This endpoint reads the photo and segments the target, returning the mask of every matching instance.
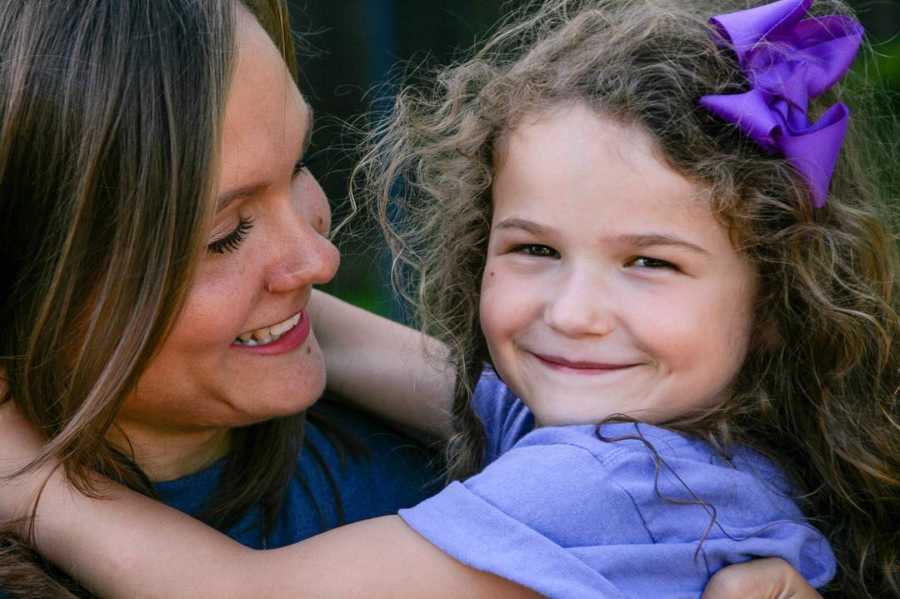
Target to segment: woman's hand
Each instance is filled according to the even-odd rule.
[[[707,586],[701,599],[823,599],[811,586],[809,586],[800,574],[786,562],[777,558],[757,559],[741,564],[726,567],[715,574]]]

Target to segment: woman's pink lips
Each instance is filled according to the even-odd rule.
[[[579,371],[586,373],[598,372],[596,373],[624,370],[637,364],[612,364],[577,361],[570,361],[559,357],[537,354],[533,354],[539,361],[552,368]]]
[[[309,319],[305,311],[301,311],[298,323],[275,341],[264,345],[250,346],[233,343],[230,347],[240,350],[262,355],[276,355],[292,351],[304,343],[310,335],[311,328]]]

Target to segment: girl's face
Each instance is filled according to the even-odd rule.
[[[121,410],[118,422],[132,440],[158,442],[161,436],[238,426],[304,410],[322,394],[325,379],[323,360],[305,309],[313,285],[330,281],[340,260],[336,249],[326,238],[330,225],[329,205],[317,181],[302,164],[312,124],[312,114],[293,82],[277,49],[252,16],[243,9],[238,11],[238,55],[226,106],[217,189],[218,210],[207,238],[208,250],[201,260],[184,309],[164,345]]]
[[[622,125],[578,103],[545,113],[524,122],[506,136],[500,149],[492,193],[493,218],[481,297],[481,322],[496,369],[510,388],[526,402],[541,425],[597,422],[616,413],[649,422],[659,422],[722,402],[746,355],[751,335],[756,276],[749,262],[733,247],[726,232],[700,197],[702,189],[673,171],[656,156],[652,140],[639,128]]]

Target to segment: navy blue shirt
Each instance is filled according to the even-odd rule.
[[[253,508],[232,528],[224,532],[240,543],[255,548],[273,548],[293,543],[343,524],[395,513],[398,509],[412,506],[441,489],[441,468],[436,455],[408,437],[393,430],[372,417],[347,407],[324,400],[315,408],[339,429],[363,445],[362,455],[347,455],[315,422],[307,421],[304,447],[297,459],[297,473],[290,481],[277,523],[267,539],[263,540],[259,508]],[[219,461],[199,472],[174,480],[156,484],[155,489],[164,503],[190,515],[198,515],[214,491],[223,470],[223,462]]]
[[[355,457],[312,421],[306,422],[304,447],[297,459],[297,472],[289,484],[277,523],[267,539],[263,538],[258,508],[253,508],[232,528],[224,532],[240,543],[255,548],[273,548],[297,542],[340,525],[374,517],[397,513],[398,509],[412,506],[437,492],[442,486],[443,464],[435,453],[371,416],[323,399],[313,408],[364,449]],[[155,489],[164,503],[190,515],[198,515],[202,510],[205,502],[214,492],[223,468],[222,460],[203,470],[181,478],[156,484]],[[0,589],[0,599],[7,599],[8,595]]]

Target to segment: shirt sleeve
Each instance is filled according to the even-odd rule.
[[[483,472],[461,483],[455,481],[434,497],[399,513],[406,523],[448,555],[471,567],[498,575],[550,597],[598,597],[627,598],[602,574],[578,554],[577,546],[569,547],[566,537],[573,523],[583,518],[626,521],[639,532],[642,526],[627,498],[604,487],[593,457],[578,447],[560,446],[514,448],[489,465]],[[586,480],[580,476],[566,476],[562,473],[574,474],[573,470],[593,480]],[[606,510],[592,509],[598,505],[606,505]],[[591,501],[580,501],[584,497],[590,497]]]
[[[655,483],[655,462],[642,447],[621,447],[609,444],[599,453],[569,440],[539,428],[479,474],[462,483],[454,483],[436,496],[400,513],[406,523],[450,556],[471,567],[498,575],[553,598],[637,597],[674,598],[699,597],[710,576],[721,567],[760,556],[782,556],[816,585],[825,583],[833,574],[833,559],[823,537],[801,520],[777,518],[761,526],[756,516],[748,519],[746,528],[737,528],[731,520],[723,527],[710,526],[708,507],[661,499]],[[692,482],[702,494],[704,490],[701,472]],[[723,498],[712,497],[711,505]]]
[[[472,407],[484,426],[487,443],[484,462],[488,464],[513,447],[515,443],[534,428],[533,415],[521,400],[516,397],[493,370],[486,366],[473,394]]]

